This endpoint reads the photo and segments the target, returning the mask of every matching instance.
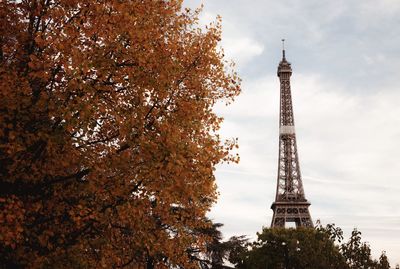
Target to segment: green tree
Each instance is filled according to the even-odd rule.
[[[244,269],[286,268],[284,269],[307,269],[311,268],[316,269],[359,269],[363,268],[376,269],[387,269],[391,267],[384,251],[378,261],[372,259],[370,246],[366,243],[362,242],[361,233],[356,229],[354,229],[348,241],[343,242],[343,231],[334,224],[329,224],[324,227],[318,223],[315,229],[303,228],[293,229],[273,228],[275,229],[264,228],[262,233],[258,233],[258,240],[250,244],[248,249],[244,248],[237,255],[233,261],[237,268]]]
[[[365,242],[361,242],[361,232],[356,229],[354,229],[348,241],[341,245],[341,251],[346,260],[347,264],[352,268],[356,269],[357,268],[376,268],[377,262],[372,259],[370,246]]]
[[[387,257],[385,251],[383,251],[379,259],[379,263],[377,267],[377,269],[390,269],[390,265]]]
[[[241,263],[237,263],[237,268],[255,269],[276,268],[298,269],[307,268],[323,269],[332,268],[342,269],[347,268],[345,262],[332,238],[332,234],[322,229],[317,230],[300,228],[298,229],[264,228],[262,233],[258,234],[258,240],[251,245],[251,250],[241,254],[243,258]]]
[[[224,225],[220,223],[212,223],[210,220],[208,221],[213,224],[204,229],[201,229],[196,232],[206,236],[210,239],[206,245],[205,252],[198,249],[190,249],[190,253],[193,259],[198,261],[203,269],[227,269],[232,267],[225,265],[228,260],[233,263],[240,253],[241,253],[245,250],[248,240],[243,236],[232,236],[229,240],[225,241],[222,240],[222,233],[219,229]]]

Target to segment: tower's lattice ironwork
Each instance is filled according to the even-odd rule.
[[[278,67],[277,74],[280,80],[280,117],[279,140],[279,157],[276,196],[275,201],[272,205],[273,215],[271,227],[285,227],[287,222],[294,222],[297,227],[314,227],[309,210],[310,203],[306,200],[304,192],[299,163],[296,141],[295,128],[291,93],[290,78],[292,73],[291,64],[285,59],[285,50],[283,47],[283,57]]]

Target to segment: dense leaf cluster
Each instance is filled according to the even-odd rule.
[[[145,0],[141,1],[97,0],[5,0],[0,2],[0,266],[11,268],[117,268],[143,265],[160,268],[175,266],[190,268],[199,264],[191,258],[190,249],[204,250],[209,237],[197,231],[211,226],[204,216],[217,197],[214,175],[214,166],[221,161],[237,161],[229,152],[237,142],[222,143],[217,133],[221,120],[212,111],[214,104],[221,100],[229,103],[240,91],[240,80],[223,59],[223,52],[217,48],[221,33],[219,19],[204,29],[198,25],[198,10],[183,9],[181,0]]]
[[[280,268],[291,269],[357,269],[363,268],[378,269],[389,269],[390,265],[384,251],[378,261],[372,259],[370,246],[366,243],[361,241],[361,233],[355,229],[347,242],[343,242],[343,231],[332,223],[324,227],[318,225],[316,229],[302,228],[294,229],[268,228],[264,228],[262,232],[258,234],[258,240],[249,244],[243,250],[235,259],[230,261],[236,265],[235,268],[244,269],[263,269],[267,268],[274,269]]]

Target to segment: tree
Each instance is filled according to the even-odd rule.
[[[345,258],[350,268],[362,268],[385,269],[390,269],[390,265],[387,258],[385,251],[383,251],[378,261],[372,259],[370,246],[365,242],[361,242],[361,232],[354,228],[348,242],[341,244],[341,252]]]
[[[211,224],[209,227],[198,230],[197,232],[210,238],[212,240],[209,240],[204,251],[197,249],[191,249],[190,252],[192,259],[199,261],[202,269],[224,269],[233,268],[226,265],[227,260],[228,261],[234,264],[239,254],[243,252],[246,248],[248,240],[245,236],[234,236],[226,241],[222,241],[222,233],[219,229],[224,225],[220,223],[213,223],[209,220],[208,220]]]
[[[231,102],[240,91],[240,80],[229,65],[223,60],[223,52],[217,48],[221,33],[219,18],[204,30],[197,23],[200,10],[182,9],[181,0],[135,1],[55,0],[15,1],[5,0],[0,3],[0,227],[0,262],[4,267],[23,268],[37,268],[42,267],[63,268],[133,267],[137,264],[147,264],[149,268],[176,265],[191,268],[197,266],[190,261],[186,250],[192,246],[204,248],[207,240],[203,235],[193,236],[193,231],[210,225],[203,217],[217,198],[213,166],[222,161],[238,161],[229,152],[236,144],[235,140],[223,143],[217,133],[221,119],[212,112],[213,105],[219,101]]]
[[[255,269],[260,268],[285,268],[290,269],[294,268],[299,269],[305,268],[323,269],[332,268],[343,269],[347,268],[343,258],[340,254],[339,249],[334,243],[334,238],[331,237],[331,234],[321,229],[314,229],[304,228],[292,229],[276,228],[272,229],[268,228],[264,228],[262,233],[257,234],[258,240],[252,244],[250,250],[242,254],[242,262],[237,264],[237,268]]]
[[[390,269],[390,265],[387,257],[385,251],[383,251],[379,259],[379,263],[377,267],[377,269]]]
[[[352,268],[376,268],[377,262],[372,260],[371,255],[371,251],[370,246],[366,243],[361,241],[361,232],[354,228],[348,242],[341,244],[341,251],[346,260],[348,265]]]
[[[347,242],[342,242],[343,238],[343,233],[341,229],[333,224],[329,224],[324,227],[318,222],[315,229],[305,228],[292,229],[276,228],[272,229],[268,228],[264,228],[262,232],[258,234],[258,240],[252,243],[249,250],[244,249],[237,257],[236,268],[245,269],[269,268],[302,269],[310,268],[321,269],[325,268],[346,269],[355,268],[386,269],[391,268],[384,251],[378,261],[372,259],[369,245],[361,241],[361,232],[355,229]]]

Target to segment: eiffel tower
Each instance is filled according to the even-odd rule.
[[[290,79],[292,72],[291,64],[285,59],[284,38],[283,41],[282,59],[279,64],[277,74],[280,80],[280,118],[279,141],[279,157],[277,183],[276,197],[274,202],[271,207],[273,214],[271,228],[278,227],[285,227],[286,223],[295,223],[296,227],[314,227],[309,210],[310,203],[306,200],[303,187],[300,170],[296,141],[295,129],[291,94]]]

